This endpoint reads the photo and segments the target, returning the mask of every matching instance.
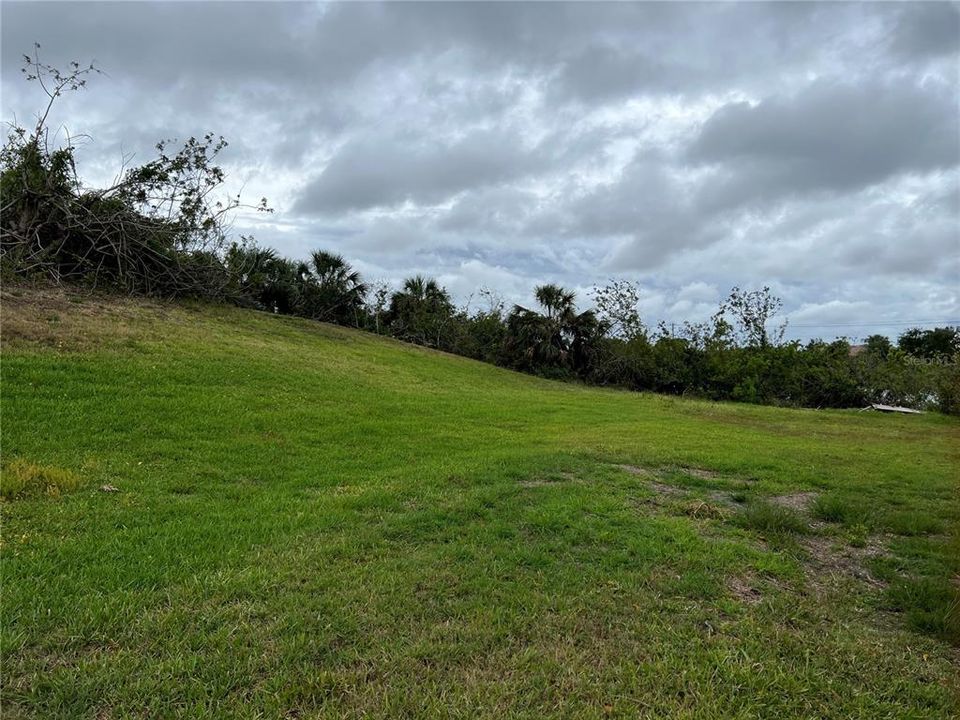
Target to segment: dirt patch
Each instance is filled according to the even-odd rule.
[[[651,469],[633,465],[625,464],[615,466],[620,469],[634,475],[642,477],[653,478],[657,477],[658,473]]]
[[[677,497],[684,496],[687,494],[683,489],[653,480],[648,483],[649,488],[658,494],[663,495]]]
[[[759,604],[763,598],[761,592],[754,587],[754,579],[750,576],[737,575],[729,578],[727,582],[727,588],[730,594],[737,600],[745,605],[752,606]]]
[[[816,587],[823,587],[826,577],[853,577],[875,587],[883,587],[884,583],[872,575],[867,568],[868,561],[886,554],[886,538],[881,535],[870,537],[862,547],[854,547],[838,543],[829,537],[811,536],[802,539],[800,543],[807,555],[808,577]]]
[[[680,470],[684,473],[693,477],[705,480],[714,480],[722,477],[722,474],[714,471],[699,468],[687,467],[681,467]]]
[[[636,476],[641,477],[647,480],[649,488],[655,492],[662,495],[679,496],[687,494],[684,490],[671,485],[660,482],[657,478],[661,476],[659,472],[655,470],[632,465],[617,465],[618,468]]]
[[[801,492],[797,493],[775,496],[773,496],[767,499],[771,504],[799,512],[806,512],[818,496],[817,492]]]
[[[617,465],[618,468],[635,475],[646,477],[661,477],[666,474],[673,472],[679,472],[699,479],[708,480],[716,480],[725,477],[722,473],[710,470],[699,468],[683,466],[667,466],[655,468],[650,468],[626,464]]]
[[[691,489],[675,486],[661,481],[665,476],[678,470],[686,474],[703,479],[717,479],[723,476],[717,472],[693,468],[664,467],[660,468],[650,468],[626,464],[619,464],[617,468],[646,480],[648,488],[659,495],[674,497],[686,497],[690,495]],[[709,494],[710,502],[699,500],[691,501],[686,507],[682,509],[682,513],[698,519],[708,518],[725,519],[729,516],[728,506],[734,504],[729,492],[714,491]]]
[[[521,487],[529,488],[549,486],[562,484],[566,482],[574,482],[578,480],[577,476],[569,472],[562,472],[550,477],[537,477],[522,481],[518,483]]]

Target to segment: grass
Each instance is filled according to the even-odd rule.
[[[944,633],[948,631],[948,617],[943,611],[944,607],[952,608],[955,613],[957,609],[956,589],[947,579],[923,576],[916,578],[896,577],[892,579],[890,588],[885,597],[888,609],[906,613],[910,624],[920,631],[932,633]]]
[[[83,484],[55,497],[43,491],[1,503],[3,596],[0,629],[4,717],[528,717],[950,717],[958,697],[956,631],[948,615],[955,601],[957,502],[957,421],[936,415],[908,417],[719,404],[553,383],[339,328],[235,309],[134,302],[9,286],[2,293],[3,456],[73,473]],[[783,508],[782,498],[800,493],[845,498],[859,512],[827,523],[818,498],[807,509]]]
[[[807,524],[799,514],[791,509],[764,502],[756,502],[749,505],[736,516],[736,522],[743,527],[767,534],[805,534],[808,530]]]
[[[811,510],[815,518],[827,522],[840,523],[846,525],[862,524],[866,518],[862,507],[852,498],[846,498],[834,495],[824,495],[817,497]]]
[[[6,500],[42,495],[57,497],[62,493],[78,489],[81,485],[81,479],[71,471],[51,466],[35,464],[22,458],[16,457],[0,466],[0,497]]]

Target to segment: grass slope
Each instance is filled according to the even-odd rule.
[[[957,652],[949,641],[957,499],[958,423],[940,416],[903,417],[851,412],[817,412],[710,403],[558,384],[331,326],[240,310],[115,301],[8,286],[3,292],[2,418],[4,466],[2,516],[3,717],[690,717],[948,717],[957,699]],[[55,487],[62,475],[81,488]]]

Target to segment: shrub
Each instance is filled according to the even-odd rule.
[[[938,398],[939,410],[945,414],[960,415],[960,360],[955,359],[952,363],[945,365],[941,374],[938,390]]]

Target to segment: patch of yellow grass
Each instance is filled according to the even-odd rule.
[[[73,286],[59,286],[8,279],[0,290],[0,306],[2,310],[2,322],[0,326],[0,339],[4,351],[41,347],[50,348],[63,352],[75,352],[127,346],[140,340],[149,339],[151,321],[170,313],[185,313],[182,308],[146,299],[107,294]]]
[[[81,478],[72,471],[52,466],[33,463],[23,458],[15,458],[4,463],[0,469],[0,497],[9,500],[25,497],[41,495],[57,497],[62,493],[78,489],[81,485]]]

